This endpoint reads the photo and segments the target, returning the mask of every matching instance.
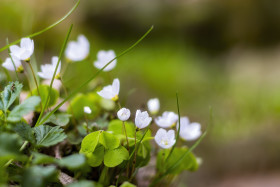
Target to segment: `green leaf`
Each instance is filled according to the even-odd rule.
[[[114,135],[121,135],[121,137],[125,138],[125,134],[123,128],[123,122],[120,120],[112,120],[109,124],[107,132],[108,131],[112,131]],[[129,137],[134,138],[135,134],[135,125],[131,122],[125,122],[125,125],[128,138]]]
[[[119,187],[136,187],[136,185],[130,183],[126,181],[127,182],[125,182]]]
[[[9,114],[8,118],[7,119],[8,121],[13,122],[20,121],[22,117],[32,111],[34,111],[36,106],[39,105],[40,101],[41,100],[39,96],[33,96],[28,98],[19,105],[14,108]]]
[[[57,160],[58,165],[62,167],[66,167],[70,170],[77,170],[81,168],[85,165],[86,161],[85,156],[80,154],[72,154],[72,155],[65,157],[61,158],[63,159]]]
[[[66,185],[66,187],[103,187],[103,186],[94,182],[86,180],[82,180]]]
[[[75,118],[84,118],[84,107],[87,106],[92,110],[92,113],[90,114],[86,114],[86,115],[88,119],[92,119],[96,117],[100,112],[99,101],[100,99],[97,93],[90,93],[88,94],[77,94],[71,101],[69,106],[67,110],[68,113],[72,114],[72,110],[73,112],[73,116],[74,114]],[[71,104],[71,108],[70,106]]]
[[[97,147],[93,153],[87,153],[86,155],[88,160],[88,164],[92,167],[96,167],[102,164],[102,162],[104,158],[104,147],[101,145]]]
[[[129,158],[129,154],[125,147],[121,146],[115,149],[111,149],[105,150],[104,160],[104,164],[108,167],[114,167],[122,163],[123,161],[128,159]]]
[[[99,139],[101,131],[95,131],[97,132],[93,132],[89,134],[84,138],[82,142],[81,147],[80,153],[90,153],[94,152],[95,149],[99,141]]]
[[[33,152],[32,155],[33,153],[33,158],[32,163],[37,165],[40,164],[48,164],[55,163],[56,159],[55,158],[48,155],[42,154],[41,153]]]
[[[54,114],[51,116],[50,117],[45,123],[51,122],[52,123],[59,126],[65,126],[69,123],[71,115],[66,113],[61,113],[57,114]]]
[[[22,158],[21,154],[19,150],[21,145],[19,137],[15,134],[5,133],[1,133],[0,136],[0,165],[5,164],[5,162],[6,162],[11,159],[20,159]]]
[[[36,187],[40,187],[47,186],[46,183],[48,182],[55,181],[57,177],[58,173],[58,172],[55,167],[56,166],[33,166],[29,168],[24,172],[22,184],[23,187],[31,187],[29,186]]]
[[[112,134],[105,131],[103,131],[100,136],[99,142],[107,149],[114,149],[119,147],[120,143],[120,141],[117,137]]]
[[[62,129],[59,126],[53,127],[46,125],[42,125],[44,126],[35,127],[34,129],[36,140],[36,145],[39,147],[46,147],[54,145],[62,141],[66,138],[66,136]]]
[[[159,151],[157,158],[157,168],[161,171],[165,170],[165,169],[169,168],[175,164],[186,151],[188,151],[188,148],[184,147],[181,148],[175,147],[172,154],[168,160],[166,164],[163,160],[164,159],[166,159],[170,151],[169,149],[163,149]],[[195,156],[191,153],[188,154],[188,155],[184,157],[184,158],[178,166],[169,171],[169,174],[179,174],[183,171],[185,170],[190,171],[196,171],[198,168],[198,164]]]
[[[36,140],[35,137],[34,133],[34,129],[31,128],[30,125],[29,125],[25,123],[21,122],[22,123],[17,123],[13,129],[15,132],[25,140],[29,141],[30,143],[34,144]]]
[[[47,85],[39,85],[39,90],[41,98],[42,101],[40,102],[45,103],[48,96],[49,88],[51,88]],[[59,92],[55,89],[52,88],[51,91],[50,99],[48,105],[48,107],[50,107],[56,104],[57,100],[59,97]],[[38,94],[37,87],[36,89],[32,90],[32,95],[37,95],[38,97]],[[39,107],[38,108],[39,110]]]
[[[23,86],[23,85],[17,81],[15,82],[8,83],[10,84],[6,86],[3,92],[1,92],[1,97],[2,103],[1,101],[0,107],[6,112],[11,105],[12,105],[15,100],[19,95]]]

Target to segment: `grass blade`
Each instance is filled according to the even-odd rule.
[[[140,43],[153,29],[153,25],[142,37],[131,46],[120,54],[110,61],[102,68],[86,81],[82,84],[81,85],[81,86],[76,89],[71,93],[59,104],[49,113],[42,119],[42,121],[35,125],[38,126],[42,124],[55,112],[67,101],[71,98],[76,94],[85,86],[96,77],[109,65],[116,59],[120,58],[122,56],[127,53]]]
[[[27,36],[24,37],[29,38],[31,38],[41,34],[45,32],[54,27],[63,21],[69,16],[71,15],[73,11],[77,8],[80,2],[80,0],[78,0],[76,3],[69,12],[65,15],[59,20],[47,27],[35,33],[31,34]],[[20,39],[18,40],[17,40],[1,48],[0,47],[0,52],[1,52],[8,48],[12,45],[14,45],[20,42],[22,40]]]
[[[176,146],[179,139],[179,135],[181,126],[180,119],[180,111],[179,102],[178,93],[176,93],[177,108],[178,114],[178,120],[179,126],[177,131],[176,140],[176,141],[168,155],[165,161],[166,164],[167,162],[174,150],[174,149]]]
[[[39,124],[45,110],[48,104],[50,97],[52,89],[52,87],[56,74],[58,67],[61,62],[61,59],[64,52],[70,35],[73,25],[72,23],[67,33],[67,35],[62,46],[58,59],[58,64],[57,62],[56,67],[53,75],[52,78],[49,89],[48,97],[47,98],[45,104],[44,104],[38,119],[35,126],[39,126],[37,125]]]

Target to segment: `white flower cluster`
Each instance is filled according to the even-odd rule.
[[[10,46],[10,54],[11,58],[6,58],[6,59],[2,66],[8,70],[11,71],[23,72],[23,68],[21,60],[28,62],[34,51],[34,41],[29,38],[21,38],[20,46],[15,45]],[[65,52],[66,59],[70,61],[75,62],[85,60],[89,56],[90,50],[90,44],[87,38],[83,35],[79,35],[76,41],[70,41],[67,46]],[[97,54],[97,60],[93,63],[96,68],[100,69],[104,68],[103,71],[110,71],[116,66],[117,62],[115,52],[112,50],[104,51],[106,50],[100,50]],[[58,62],[58,57],[52,57],[52,63],[50,64],[41,65],[41,72],[37,72],[39,76],[44,79],[51,79],[55,71],[57,63],[59,64],[55,78],[59,78],[61,67],[61,62]]]
[[[166,111],[160,116],[155,118],[155,122],[160,128],[157,132],[155,136],[155,140],[157,144],[161,147],[166,149],[171,147],[175,144],[176,140],[175,135],[175,131],[173,130],[166,131],[166,130],[162,128],[170,128],[175,127],[177,122],[177,129],[178,131],[179,124],[178,119],[178,115],[170,111]],[[198,138],[201,134],[201,127],[199,123],[190,123],[187,117],[182,117],[180,121],[180,130],[179,134],[182,139],[190,141]],[[117,101],[119,97],[120,83],[119,79],[114,79],[112,85],[105,86],[101,91],[97,92],[100,96],[106,99],[110,99],[114,101]],[[135,117],[135,124],[138,129],[142,129],[146,127],[151,123],[152,119],[147,111],[140,112],[142,111],[137,109]],[[160,107],[160,103],[158,98],[154,98],[147,101],[148,111],[153,115],[159,112]],[[121,108],[117,113],[118,118],[122,121],[128,120],[131,114],[129,109],[125,108]]]
[[[119,97],[120,83],[119,79],[114,79],[112,85],[105,86],[101,91],[97,92],[100,96],[106,99],[110,99],[114,101],[117,101]],[[152,119],[149,115],[147,111],[145,111],[141,112],[141,110],[137,110],[136,112],[135,119],[135,124],[138,129],[142,129],[146,127],[151,123]],[[125,108],[123,108],[119,110],[117,114],[118,118],[122,121],[125,121],[129,119],[130,115],[131,114],[129,109]]]
[[[155,122],[160,128],[157,132],[155,136],[155,140],[158,145],[163,148],[168,148],[172,147],[175,143],[176,142],[175,137],[175,130],[171,130],[167,131],[162,128],[172,128],[176,126],[177,123],[177,129],[178,131],[179,124],[178,119],[178,115],[175,113],[171,111],[164,111],[162,115],[155,118]],[[187,141],[191,141],[196,139],[200,137],[201,135],[201,125],[198,123],[190,123],[189,119],[186,117],[182,117],[180,120],[180,130],[179,134],[182,139]],[[158,99],[154,98],[155,99],[150,99],[147,103],[148,109],[150,113],[154,115],[158,113],[160,107],[160,103]]]

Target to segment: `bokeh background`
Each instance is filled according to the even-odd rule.
[[[76,87],[89,76],[97,71],[92,64],[96,57],[97,51],[101,49],[107,50],[112,49],[118,54],[124,50],[132,44],[154,24],[154,31],[138,46],[133,51],[119,59],[117,67],[111,73],[102,75],[107,81],[117,76],[121,81],[121,99],[127,101],[127,106],[133,110],[144,105],[149,98],[158,97],[161,101],[161,112],[168,110],[176,111],[176,92],[179,93],[182,115],[186,115],[193,121],[201,122],[204,130],[209,123],[210,107],[213,112],[213,122],[209,128],[208,135],[195,151],[196,155],[203,159],[203,164],[197,173],[184,173],[173,186],[208,187],[237,187],[280,186],[280,126],[280,11],[280,1],[270,0],[120,0],[82,0],[77,10],[62,23],[45,33],[34,38],[35,42],[35,54],[38,67],[42,63],[49,63],[51,56],[58,55],[65,36],[70,24],[74,24],[71,39],[76,39],[77,35],[82,33],[87,36],[91,44],[90,61],[71,64],[65,73],[64,79],[70,91]],[[4,46],[7,38],[12,41],[41,29],[61,18],[74,5],[75,1],[71,0],[0,0],[0,46]],[[0,53],[2,59],[7,57],[8,51]],[[1,81],[5,78],[1,67]]]

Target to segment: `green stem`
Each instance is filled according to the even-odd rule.
[[[31,64],[31,62],[27,62],[29,65],[30,69],[31,69],[35,84],[36,84],[38,94],[42,101],[41,93],[40,95],[39,87],[36,77],[35,73]],[[42,102],[40,102],[41,108],[42,110],[43,106],[42,108]]]
[[[32,92],[31,83],[28,76],[26,72],[24,70],[24,74],[26,78],[28,83],[29,89],[31,95],[32,97]]]
[[[20,152],[24,150],[28,143],[28,141],[25,141],[21,147],[19,151],[20,151]],[[13,159],[10,159],[4,166],[4,167],[8,167],[13,161]]]
[[[86,122],[87,128],[87,135],[89,132],[89,127],[88,120],[85,113],[84,112],[84,117]]]
[[[8,71],[9,70],[7,70],[4,68],[3,68],[6,75],[8,81],[11,81],[11,77]]]
[[[52,87],[56,74],[58,67],[61,62],[61,59],[66,47],[66,45],[68,41],[73,25],[72,23],[68,31],[65,39],[61,49],[60,52],[57,64],[53,75],[49,89],[49,92],[45,103],[37,121],[35,125],[36,126],[40,126],[38,125],[43,123],[46,121],[44,121],[41,123],[40,124],[41,120],[41,119],[45,110],[48,105],[48,101],[49,102],[52,89]],[[61,105],[58,108],[57,106],[55,111],[54,109],[52,112],[49,113],[52,114],[48,116],[51,116]]]
[[[180,111],[179,102],[178,93],[176,93],[177,108],[178,114],[178,120],[179,126],[177,131],[176,140],[176,141],[168,155],[165,161],[166,164],[169,159],[174,150],[174,148],[175,148],[177,144],[179,139],[179,135],[181,126],[180,119]]]
[[[136,137],[137,133],[137,129],[136,127],[135,134],[135,148],[134,157],[132,169],[131,174],[131,176],[134,172],[136,164],[136,160],[137,156],[136,158],[137,154],[137,139],[136,141],[137,135]]]
[[[78,132],[77,125],[77,123],[74,113],[71,103],[69,103],[70,110],[72,115],[73,122],[75,126],[76,132]],[[60,77],[60,82],[61,80],[62,87],[64,91],[66,96],[68,96],[68,93],[63,80],[62,81],[62,77]]]
[[[132,157],[133,156],[136,149],[136,148],[135,146],[133,150],[131,154],[130,152],[130,156],[129,156],[127,164],[123,167],[123,169],[121,169],[120,174],[124,171],[124,169],[126,166],[129,162]],[[148,126],[146,130],[138,143],[140,145],[142,142],[145,136],[148,131],[150,126]],[[118,186],[118,183],[120,178],[119,176],[116,182],[116,186]]]
[[[8,53],[11,60],[13,64],[15,71],[17,79],[17,81],[19,81],[19,77],[17,72],[17,68],[16,67],[13,59],[10,53],[10,49],[8,49]],[[8,46],[9,44],[8,38],[7,37],[6,42]]]

